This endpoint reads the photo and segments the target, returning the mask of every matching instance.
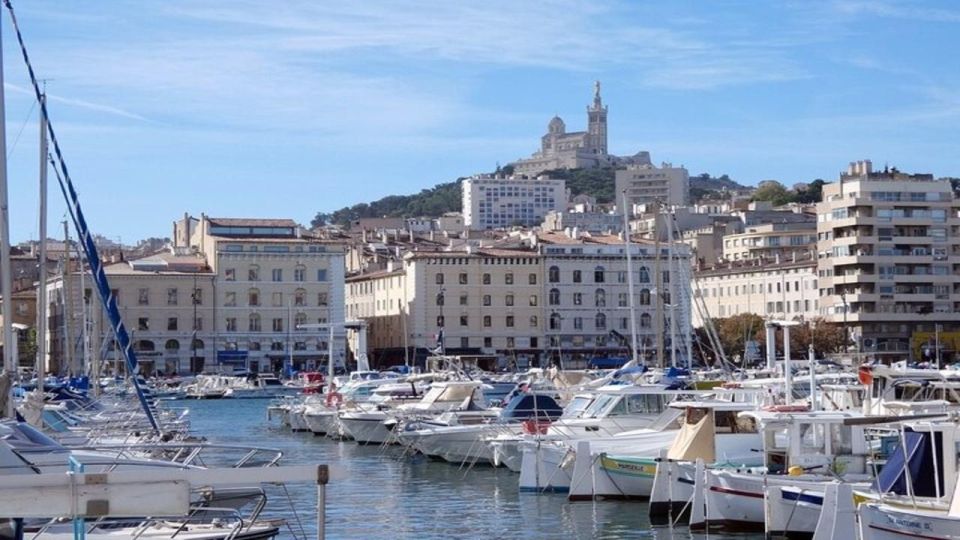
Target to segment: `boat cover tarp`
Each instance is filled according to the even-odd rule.
[[[707,464],[715,461],[715,449],[714,445],[715,429],[712,411],[708,411],[696,424],[687,423],[683,424],[667,454],[667,458],[675,460],[694,461],[702,458]]]
[[[943,495],[943,478],[937,478],[937,473],[942,474],[942,465],[934,462],[943,459],[938,442],[941,437],[933,434],[906,430],[903,434],[903,442],[898,445],[877,477],[874,487],[881,493],[894,493],[900,495],[908,495],[934,497],[938,492]],[[910,484],[908,491],[908,471]],[[939,483],[939,490],[934,481]]]

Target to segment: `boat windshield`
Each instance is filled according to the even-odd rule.
[[[428,399],[430,394],[423,399],[428,402],[461,402],[473,394],[475,387],[471,385],[451,385],[438,388],[439,392],[432,400]],[[431,389],[430,393],[434,393],[434,389]]]
[[[597,418],[604,416],[608,408],[620,399],[620,396],[610,395],[599,395],[583,413],[582,417],[589,418]]]
[[[588,409],[589,405],[594,401],[592,397],[584,396],[575,396],[567,405],[564,409],[563,416],[565,418],[577,418],[583,415],[584,411]]]

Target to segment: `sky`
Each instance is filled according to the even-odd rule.
[[[654,161],[686,166],[691,173],[725,174],[746,185],[773,178],[789,185],[818,178],[834,180],[850,160],[869,159],[908,171],[960,177],[960,4],[885,0],[659,2],[538,0],[317,2],[313,0],[96,1],[12,0],[38,77],[45,78],[51,118],[92,231],[126,243],[150,236],[170,236],[173,221],[187,212],[222,217],[290,218],[307,225],[316,213],[389,195],[413,193],[462,176],[488,171],[534,152],[551,116],[561,115],[570,131],[584,129],[595,80],[601,81],[603,100],[609,107],[609,149],[624,156],[647,149]],[[38,238],[38,117],[27,75],[6,14],[2,29],[11,228],[13,242]],[[49,225],[52,237],[66,214],[51,174]]]

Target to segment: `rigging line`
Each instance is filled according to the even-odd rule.
[[[33,101],[31,104],[31,107],[14,140],[7,152],[8,161],[12,154],[15,149],[20,138],[27,124],[31,118],[37,102]]]
[[[160,433],[161,428],[143,391],[138,380],[139,364],[128,332],[120,314],[116,298],[111,291],[98,250],[92,238],[80,205],[78,196],[74,187],[44,100],[36,74],[30,60],[20,28],[10,0],[3,0],[10,16],[20,49],[35,95],[36,100],[40,105],[42,119],[46,124],[57,162],[62,173],[61,188],[65,193],[67,205],[71,210],[79,238],[91,268],[91,272],[103,305],[124,355],[128,370],[134,375],[131,380],[139,402],[148,421],[155,432]]]

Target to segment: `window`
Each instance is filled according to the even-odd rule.
[[[559,314],[555,313],[550,315],[549,322],[549,330],[559,330],[561,326],[561,318]]]
[[[640,305],[650,305],[651,301],[651,294],[649,289],[641,289],[639,297]]]
[[[323,282],[327,281],[327,270],[325,269],[318,269],[317,272],[317,281],[319,282]]]
[[[271,350],[274,351],[284,351],[285,347],[284,346],[284,342],[280,341],[275,341],[271,343]]]
[[[622,271],[618,271],[617,274],[617,282],[620,283],[626,283],[626,272]]]
[[[491,306],[491,296],[489,295],[484,295],[482,298],[482,302],[483,306]]]
[[[297,351],[305,351],[307,350],[306,343],[301,341],[297,341],[299,342],[294,342],[294,350]]]
[[[538,299],[537,295],[531,295],[529,299],[529,305],[532,307],[536,307],[538,304]]]
[[[461,337],[460,340],[460,347],[465,349],[470,347],[469,346],[469,338],[467,337]]]
[[[492,317],[488,315],[484,316],[483,317],[483,326],[488,328],[492,326]]]
[[[250,289],[248,292],[248,306],[259,306],[260,304],[259,289]]]
[[[440,306],[444,306],[445,304],[445,297],[443,292],[441,289],[441,292],[436,295],[435,301],[435,305]]]
[[[537,328],[538,326],[538,317],[535,315],[531,316],[530,316],[529,320],[530,328]]]
[[[492,338],[490,337],[484,337],[484,347],[487,348],[492,348]]]
[[[640,328],[651,328],[652,324],[652,319],[651,315],[647,313],[643,313],[640,317]]]
[[[558,289],[554,288],[549,291],[549,295],[548,302],[551,305],[560,305],[560,293]]]
[[[170,317],[168,318],[167,329],[169,331],[177,331],[178,329],[178,318],[176,317]]]
[[[534,273],[530,273],[528,276],[528,283],[531,285],[536,285],[537,283],[537,275]]]
[[[443,285],[444,283],[444,276],[442,273],[438,273],[435,277],[435,283],[438,285]]]
[[[605,307],[606,304],[605,299],[605,291],[602,289],[596,289],[595,294],[595,307]]]
[[[602,313],[598,313],[595,318],[595,325],[597,330],[606,330],[606,315]]]
[[[468,304],[468,295],[464,293],[460,295],[459,300],[459,305],[463,306],[467,306]]]
[[[318,294],[318,306],[327,306],[328,304],[328,296],[326,292],[321,292],[319,293]]]
[[[575,317],[573,320],[573,325],[575,330],[582,330],[583,328],[583,319],[580,317]]]
[[[174,288],[169,288],[167,291],[167,305],[174,306],[178,305],[178,289]]]
[[[460,273],[458,277],[459,284],[465,285],[468,284],[468,275],[465,273]]]
[[[509,349],[515,348],[515,338],[513,337],[507,337],[506,341],[507,343],[506,344],[507,348],[511,348]]]
[[[283,276],[282,278],[283,273],[282,269],[273,269],[272,272],[272,281],[277,282],[282,282],[283,280]]]
[[[203,321],[202,317],[197,316],[199,317],[194,318],[193,323],[193,331],[202,331],[203,329]]]
[[[573,304],[576,305],[582,305],[582,293],[576,292],[577,293],[573,293]]]
[[[232,307],[236,306],[236,292],[225,292],[224,305],[226,307]]]
[[[548,281],[551,283],[558,283],[560,278],[560,272],[558,266],[551,266],[548,271]]]
[[[645,267],[640,267],[639,272],[639,283],[649,283],[650,281],[649,270]]]
[[[248,270],[248,281],[259,281],[259,265],[251,265]]]
[[[306,268],[302,265],[297,265],[294,271],[294,281],[299,282],[305,282],[305,276]]]
[[[272,302],[273,307],[283,307],[283,292],[275,292],[271,294]]]
[[[538,338],[536,337],[530,337],[530,341],[529,341],[531,349],[532,348],[537,348],[538,346]]]
[[[573,281],[574,283],[578,283],[582,282],[582,278],[581,271],[579,270],[574,270],[573,273]]]
[[[444,317],[442,316],[437,316],[436,320],[436,324],[437,326],[442,328],[444,325]]]
[[[248,322],[248,332],[259,332],[262,330],[261,325],[261,318],[259,314],[250,314]]]
[[[141,288],[138,292],[138,305],[149,305],[149,288]]]
[[[605,280],[605,269],[601,266],[597,266],[594,271],[594,279],[595,283],[603,283]]]
[[[629,298],[627,293],[619,293],[618,296],[618,307],[626,307],[628,306]]]
[[[487,285],[491,284],[491,275],[488,273],[484,273],[482,276],[482,284]]]
[[[506,316],[506,327],[510,328],[514,327],[514,320],[515,320],[513,315],[510,315]]]
[[[237,332],[237,319],[233,317],[227,317],[226,320],[225,330],[228,332]]]
[[[302,289],[298,289],[295,291],[294,304],[295,306],[302,307],[306,305],[306,290]]]
[[[191,294],[193,305],[202,305],[203,301],[202,289],[195,288]]]
[[[514,305],[514,295],[512,294],[507,294],[505,297],[505,305],[509,307],[515,306]]]
[[[509,273],[505,274],[505,284],[508,285],[513,285],[514,283],[514,277],[513,273]]]
[[[233,268],[228,268],[226,269],[225,270],[225,281],[235,281],[236,279],[236,270]]]
[[[284,327],[283,322],[283,318],[273,318],[272,323],[272,328],[274,332],[282,332]]]
[[[460,318],[460,326],[464,327],[469,325],[468,319],[468,315],[461,315]]]

